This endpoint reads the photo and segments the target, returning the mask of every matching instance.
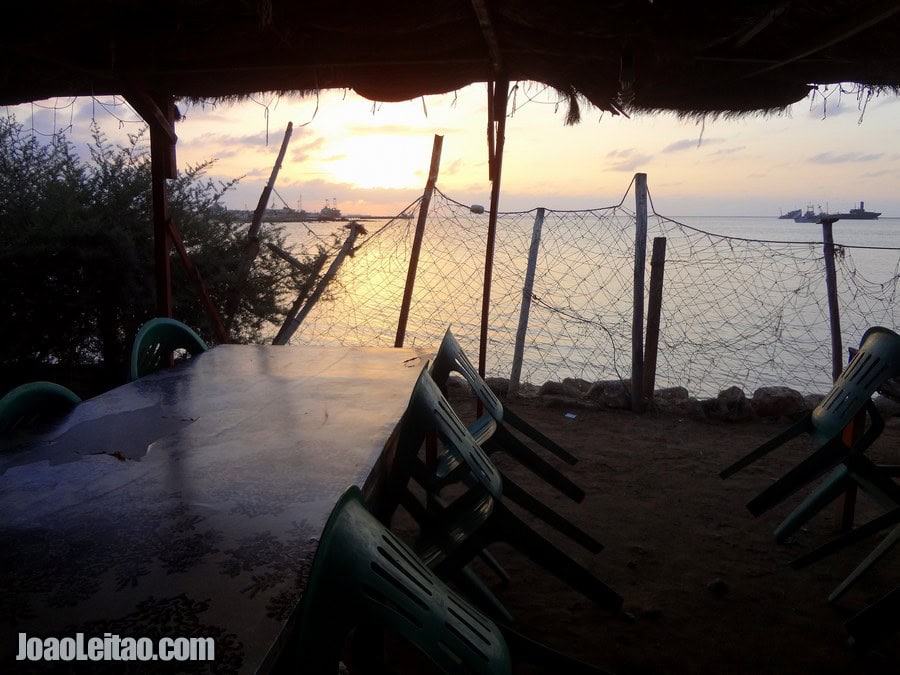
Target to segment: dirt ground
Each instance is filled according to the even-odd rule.
[[[592,664],[622,675],[665,674],[823,673],[875,675],[900,672],[900,633],[863,648],[850,645],[843,622],[900,582],[900,549],[894,550],[854,586],[837,604],[829,604],[827,596],[875,546],[880,535],[799,571],[789,567],[789,561],[827,541],[835,533],[839,517],[837,504],[823,511],[787,544],[777,544],[771,532],[805,493],[756,519],[745,509],[747,502],[799,460],[811,445],[801,438],[726,480],[718,478],[719,471],[789,425],[786,419],[735,423],[699,421],[668,414],[546,406],[539,398],[514,403],[517,412],[578,456],[575,467],[553,461],[588,493],[582,504],[576,504],[500,453],[492,455],[500,470],[603,542],[605,549],[592,555],[521,511],[516,512],[625,598],[624,614],[614,616],[594,604],[508,546],[499,543],[490,549],[513,578],[508,587],[492,586],[515,619],[518,631]],[[900,425],[895,417],[869,453],[872,459],[896,462]],[[879,513],[864,495],[858,498],[857,523]],[[454,406],[471,406],[471,401],[456,398]],[[497,579],[482,567],[484,580]]]

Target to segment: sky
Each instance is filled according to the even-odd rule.
[[[542,85],[520,82],[509,101],[500,208],[510,212],[542,206],[558,209],[600,208],[620,202],[636,172],[646,173],[655,211],[668,216],[767,216],[813,204],[832,211],[847,210],[863,199],[868,209],[900,217],[900,97],[884,95],[870,99],[864,107],[855,94],[843,93],[839,86],[823,88],[779,115],[697,120],[666,114],[638,114],[626,119],[583,106],[581,124],[565,126],[566,105]],[[373,103],[350,91],[334,90],[301,99],[261,94],[239,104],[179,105],[184,118],[176,125],[178,166],[216,159],[208,174],[219,180],[242,179],[224,198],[228,207],[254,209],[272,169],[288,121],[293,123],[293,135],[270,204],[317,211],[334,199],[344,214],[394,215],[421,195],[428,171],[434,134],[444,135],[438,187],[450,197],[464,203],[489,205],[490,186],[487,173],[487,93],[482,83],[455,92],[398,103]],[[92,119],[97,121],[112,141],[125,143],[125,134],[139,130],[140,118],[118,97],[53,100],[6,108],[27,128],[46,136],[61,128],[86,157]]]

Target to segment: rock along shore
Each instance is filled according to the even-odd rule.
[[[720,392],[715,398],[699,399],[692,397],[685,387],[658,388],[646,407],[648,411],[680,415],[699,420],[716,420],[730,422],[741,422],[759,419],[797,418],[816,407],[825,395],[805,395],[787,386],[770,386],[758,388],[748,397],[741,388],[734,386]],[[569,408],[590,408],[631,409],[631,380],[619,380],[592,382],[575,378],[566,378],[560,382],[549,381],[539,386],[528,384],[520,384],[517,396],[524,399],[538,400],[548,407]],[[900,401],[876,394],[875,403],[884,418],[900,416]],[[487,383],[500,398],[508,398],[509,382],[503,378],[487,378]],[[469,388],[463,378],[453,375],[447,385],[458,394],[464,394]]]

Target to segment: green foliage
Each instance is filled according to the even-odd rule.
[[[155,293],[149,145],[145,130],[131,136],[127,146],[113,146],[99,129],[94,127],[89,163],[79,159],[71,143],[62,135],[44,144],[12,119],[0,119],[0,314],[8,328],[0,333],[0,364],[5,374],[52,365],[72,367],[101,363],[110,371],[123,372],[132,340],[140,325],[155,314]],[[221,200],[233,183],[217,183],[206,175],[212,161],[183,169],[169,185],[171,216],[220,313],[237,274],[240,254],[246,242],[246,226],[232,221]],[[288,250],[283,229],[267,226],[259,233],[262,245],[247,283],[242,287],[241,301],[230,330],[234,342],[257,342],[268,322],[280,322],[287,308],[281,302],[286,292],[302,283],[309,269],[296,270],[270,252],[266,242]],[[173,248],[172,265],[175,317],[195,328],[210,345],[216,342],[208,317]]]

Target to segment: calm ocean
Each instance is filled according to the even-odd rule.
[[[670,243],[667,259],[663,330],[657,386],[685,385],[694,395],[710,395],[735,383],[749,393],[759,385],[788,384],[808,393],[827,390],[829,337],[822,278],[820,245],[791,247],[739,242],[822,242],[821,226],[770,217],[670,216],[687,229],[663,224]],[[522,379],[537,384],[570,376],[598,380],[628,376],[633,232],[626,216],[619,241],[613,242],[617,224],[591,241],[595,229],[558,217],[548,217],[535,293],[553,305],[532,309]],[[452,323],[465,349],[476,357],[484,238],[480,219],[463,223],[447,220],[427,230],[423,259],[429,267],[419,272],[407,346],[435,347],[448,323]],[[294,341],[392,345],[407,262],[402,252],[408,244],[410,224],[399,224],[390,245],[363,247],[368,253],[348,260],[328,300],[310,316]],[[838,221],[834,226],[835,244],[848,247],[837,273],[855,277],[839,284],[843,308],[845,345],[854,343],[864,326],[878,323],[893,327],[891,303],[900,261],[900,217],[871,221]],[[488,374],[508,377],[521,296],[521,286],[533,215],[501,220],[498,229],[498,256],[492,300]],[[343,223],[286,224],[290,242],[306,248],[326,241]],[[858,289],[887,289],[888,300],[863,298]],[[723,286],[737,276],[748,279],[731,290]],[[750,250],[754,255],[729,258],[732,249]],[[371,233],[384,225],[382,220],[365,224]],[[651,217],[650,236],[662,227]],[[795,247],[798,252],[796,264],[790,259]]]

